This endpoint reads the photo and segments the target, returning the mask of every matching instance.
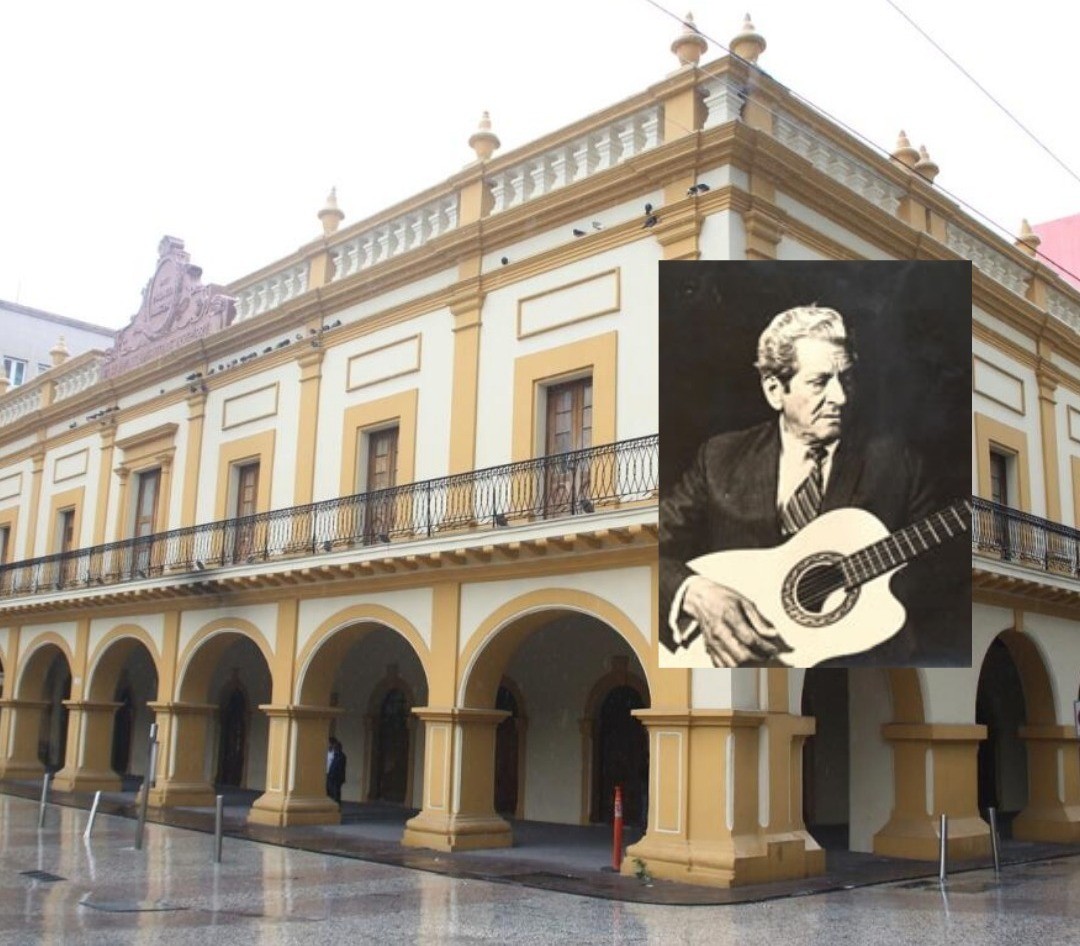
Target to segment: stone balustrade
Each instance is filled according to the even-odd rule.
[[[455,229],[458,224],[458,202],[456,192],[440,197],[422,206],[355,234],[330,249],[332,270],[329,281],[336,282],[386,260],[420,248],[429,241]]]
[[[237,322],[261,315],[303,294],[308,288],[308,264],[304,262],[291,265],[239,290],[236,294]]]
[[[662,110],[657,104],[634,112],[522,161],[492,172],[489,181],[494,202],[492,213],[505,211],[614,166],[663,143]]]
[[[6,426],[24,417],[41,409],[43,405],[43,386],[37,383],[25,390],[20,388],[10,392],[0,400],[0,427]]]
[[[96,356],[89,360],[84,361],[80,359],[69,367],[65,365],[58,369],[53,369],[50,375],[54,383],[53,396],[53,403],[73,396],[93,386],[101,379],[101,371],[104,358],[100,356]]]

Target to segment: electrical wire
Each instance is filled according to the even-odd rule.
[[[888,160],[893,160],[890,151],[804,96],[770,76],[770,78],[794,97],[857,140]],[[1003,238],[1010,241],[1017,238],[1010,230],[955,193],[935,183],[932,188],[950,199],[995,231]],[[695,25],[696,32],[710,43],[730,56],[746,63],[752,69],[764,73],[755,63],[748,62],[733,52],[724,44]],[[1080,288],[1080,275],[1037,248],[1035,252],[1037,257],[1049,263],[1061,273],[1072,277]],[[684,25],[685,19],[655,0],[643,1],[680,24]],[[699,71],[708,78],[723,79],[722,75],[707,67],[699,67]],[[832,145],[811,129],[805,129],[808,136],[825,145]],[[774,118],[781,117],[779,113],[764,103],[758,103],[759,107]],[[671,121],[689,134],[695,131],[669,117],[667,121]]]
[[[911,17],[892,0],[883,0],[902,17],[959,71],[1026,135],[1067,173],[1080,184],[1080,176],[1060,158],[1029,129],[1002,103],[992,94]]]

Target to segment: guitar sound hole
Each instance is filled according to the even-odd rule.
[[[825,602],[830,595],[844,587],[843,575],[839,567],[831,564],[820,564],[809,568],[800,576],[795,590],[795,596],[800,608],[811,614],[820,614]]]

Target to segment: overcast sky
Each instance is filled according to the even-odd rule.
[[[316,213],[334,184],[348,225],[455,173],[474,157],[466,142],[486,108],[505,152],[648,87],[678,65],[668,48],[680,24],[647,0],[546,0],[542,3],[427,0],[393,4],[363,0],[328,0],[316,5],[259,0],[185,0],[184,4],[120,0],[27,2],[0,5],[0,298],[113,327],[125,325],[137,309],[164,233],[180,237],[207,280],[226,284],[289,253],[321,232]],[[901,127],[942,166],[937,183],[1014,233],[1022,216],[1034,223],[1080,212],[1080,183],[1028,140],[884,0],[755,0],[748,10],[769,45],[759,64],[775,78],[888,151]],[[1073,169],[1080,169],[1080,127],[1070,106],[1074,98],[1080,5],[1067,0],[895,0]],[[725,44],[738,32],[746,6],[709,0],[691,7],[701,32]],[[682,17],[690,0],[665,0],[664,7]],[[724,54],[711,46],[706,62]]]

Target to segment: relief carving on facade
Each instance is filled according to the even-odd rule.
[[[104,377],[113,377],[165,354],[189,342],[220,330],[230,324],[235,317],[235,303],[218,285],[201,283],[202,269],[191,263],[182,240],[166,235],[159,245],[159,258],[155,273],[144,288],[142,305],[128,326],[119,332],[115,345],[103,369]]]

